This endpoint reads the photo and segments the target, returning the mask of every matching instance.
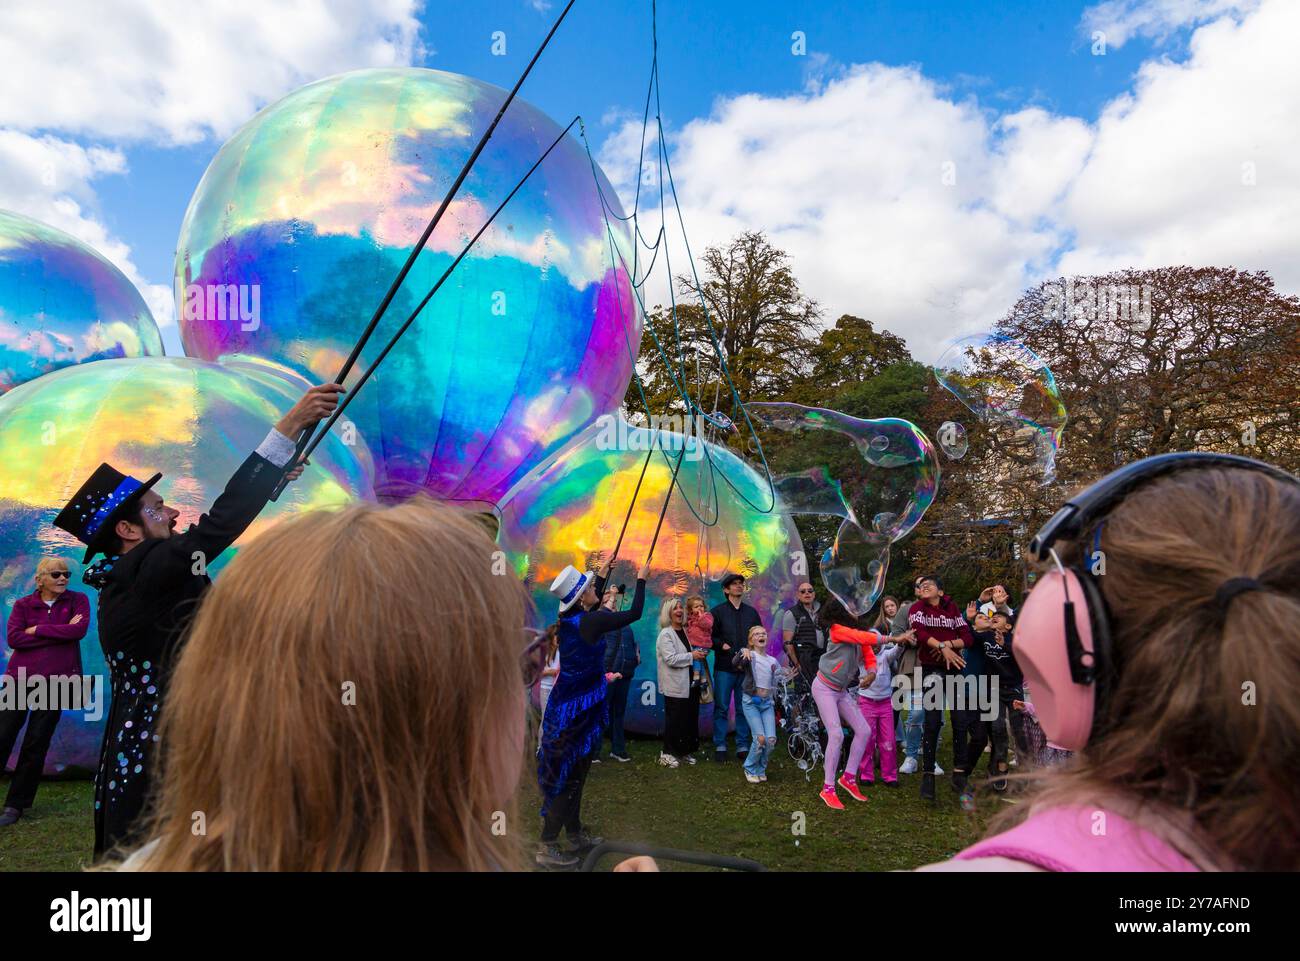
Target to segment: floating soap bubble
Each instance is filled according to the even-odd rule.
[[[657,682],[655,648],[659,605],[667,598],[701,593],[710,607],[724,600],[717,582],[730,571],[747,577],[745,601],[756,608],[769,630],[773,649],[779,651],[781,608],[793,601],[796,582],[807,575],[793,563],[803,558],[803,547],[793,521],[783,510],[764,510],[772,501],[767,479],[726,448],[673,432],[597,422],[532,471],[500,501],[499,546],[534,597],[539,627],[555,619],[557,603],[547,588],[567,563],[586,570],[602,563],[618,539],[641,474],[645,471],[610,580],[632,589],[655,532],[679,450],[686,449],[653,557],[643,618],[632,627],[643,657],[632,686],[639,691],[643,682]],[[649,734],[662,729],[662,699],[645,704],[639,696],[630,700],[627,717],[628,729]],[[713,712],[701,711],[707,729]]]
[[[841,485],[831,477],[825,468],[812,468],[803,472],[779,476],[773,479],[773,486],[784,511],[791,514],[809,514],[835,516],[856,521],[856,517],[844,494]]]
[[[332,379],[507,94],[501,88],[467,77],[427,68],[359,70],[310,83],[262,110],[231,137],[213,159],[189,203],[177,245],[178,325],[187,355],[216,360],[243,353],[282,363],[317,382]],[[630,238],[615,193],[597,167],[594,173],[611,208],[608,228],[589,158],[577,137],[570,134],[537,168],[393,350],[346,413],[376,458],[376,488],[381,497],[403,496],[419,488],[444,499],[493,501],[575,434],[622,403],[635,361],[627,345],[639,345],[641,320],[627,270],[611,266],[611,242],[631,262]],[[484,221],[562,131],[554,121],[522,99],[514,100],[363,351],[349,387]]]
[[[870,611],[883,592],[888,571],[890,538],[886,535],[865,531],[857,524],[846,519],[840,527],[834,544],[823,553],[820,564],[821,577],[828,590],[843,603],[846,609],[856,617],[862,617]]]
[[[969,445],[966,429],[960,423],[946,421],[941,426],[937,434],[937,438],[940,449],[951,459],[957,460],[963,458],[968,451]]]
[[[700,414],[705,420],[720,430],[727,431],[732,431],[735,427],[734,423],[727,414],[715,410],[712,414]]]
[[[151,313],[134,284],[96,250],[60,230],[16,213],[0,210],[0,394],[50,371],[102,359],[163,355],[160,334]]]
[[[1067,417],[1053,374],[1040,357],[1024,344],[1003,335],[984,333],[958,338],[949,342],[933,369],[937,381],[985,423],[1032,428],[1041,439],[1035,441],[1035,461],[1044,478],[1043,483],[1050,483],[1055,474],[1055,460]]]
[[[909,421],[895,418],[860,419],[835,411],[807,407],[791,403],[755,403],[746,406],[748,410],[762,425],[786,431],[825,430],[844,434],[869,466],[864,469],[850,469],[834,479],[842,488],[854,522],[868,517],[881,526],[876,532],[896,542],[913,529],[934,500],[940,475],[939,462],[933,446],[924,433]],[[850,517],[836,511],[807,511],[811,513],[831,513]],[[824,491],[820,494],[823,504],[830,501]]]

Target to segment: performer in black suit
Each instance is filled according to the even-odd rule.
[[[87,571],[82,580],[99,590],[99,637],[111,675],[112,696],[95,787],[95,857],[128,839],[147,803],[156,750],[157,727],[165,701],[169,675],[186,624],[211,581],[205,571],[249,526],[269,500],[294,452],[292,437],[330,414],[337,405],[338,384],[313,386],[241,465],[205,516],[183,533],[173,533],[179,512],[167,506],[153,487],[161,473],[142,483],[103,463],[64,508],[53,523],[86,544],[85,562],[101,551],[106,556]],[[301,474],[301,465],[288,473],[292,480]]]

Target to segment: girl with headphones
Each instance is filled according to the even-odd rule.
[[[921,870],[1077,870],[1104,871],[1293,870],[1300,868],[1300,585],[1300,480],[1276,467],[1233,455],[1181,453],[1156,456],[1122,468],[1076,496],[1038,533],[1029,550],[1047,569],[1025,602],[1017,623],[1017,655],[1047,737],[1076,755],[1068,764],[1023,776],[1029,787],[1023,801],[992,825],[993,834],[947,861]]]

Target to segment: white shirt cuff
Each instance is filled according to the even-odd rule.
[[[255,451],[277,468],[282,468],[288,465],[293,458],[296,448],[294,441],[286,437],[273,427]]]

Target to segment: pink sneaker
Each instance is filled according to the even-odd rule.
[[[845,774],[838,779],[838,784],[845,789],[850,796],[859,801],[864,802],[868,800],[867,796],[862,793],[859,789],[855,779]]]
[[[844,810],[844,806],[838,798],[833,785],[826,785],[820,793],[820,796],[827,806],[835,810]]]

